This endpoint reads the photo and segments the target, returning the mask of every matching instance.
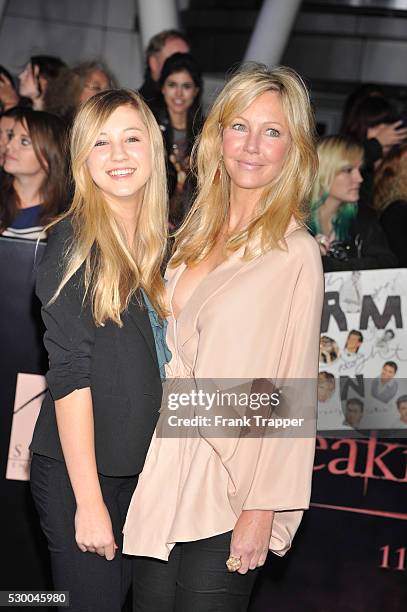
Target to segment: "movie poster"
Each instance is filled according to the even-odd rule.
[[[341,430],[376,430],[381,435],[395,435],[404,437],[407,433],[407,331],[404,327],[407,311],[407,270],[402,269],[380,270],[329,273],[325,275],[325,300],[321,327],[318,392],[318,431]]]

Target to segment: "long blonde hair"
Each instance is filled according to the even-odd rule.
[[[299,75],[292,69],[285,67],[276,67],[270,70],[262,64],[250,63],[242,68],[225,86],[215,101],[192,153],[193,164],[198,178],[198,192],[194,203],[184,223],[175,235],[174,256],[170,265],[176,267],[181,261],[191,265],[205,258],[213,247],[219,234],[227,219],[230,202],[230,180],[221,157],[223,130],[260,95],[270,91],[279,93],[291,137],[291,142],[281,174],[265,188],[258,204],[258,213],[247,227],[230,237],[225,245],[227,250],[234,251],[246,244],[245,258],[249,259],[273,247],[280,247],[292,215],[301,224],[307,216],[307,202],[317,171],[317,157],[314,144],[314,119],[306,86]],[[256,250],[250,247],[249,240],[257,234],[261,234],[261,247]]]
[[[85,298],[90,298],[94,320],[99,327],[109,319],[122,326],[121,315],[128,305],[131,298],[139,288],[144,289],[160,317],[164,317],[166,313],[163,282],[160,271],[166,247],[167,199],[166,171],[162,136],[153,115],[147,106],[135,92],[122,89],[105,91],[95,95],[82,106],[76,117],[71,133],[71,159],[75,190],[72,204],[64,217],[70,217],[73,229],[73,238],[66,254],[66,265],[61,282],[52,300],[55,300],[64,286],[84,264],[84,278]],[[137,110],[148,132],[154,169],[145,186],[133,244],[128,246],[123,228],[113,213],[101,191],[92,179],[86,163],[88,157],[103,126],[112,113],[121,106],[131,106]]]

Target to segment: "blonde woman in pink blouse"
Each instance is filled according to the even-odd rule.
[[[167,341],[173,357],[166,370],[169,384],[182,385],[182,380],[268,380],[317,379],[318,369],[319,332],[323,295],[323,276],[318,246],[303,224],[308,212],[307,201],[318,168],[313,138],[313,121],[308,94],[299,75],[285,67],[271,69],[255,64],[241,70],[226,85],[214,103],[194,152],[200,189],[192,209],[176,237],[174,252],[166,273],[169,316]],[[126,519],[124,551],[135,556],[135,609],[139,611],[172,612],[246,611],[258,568],[264,564],[269,550],[280,557],[287,552],[309,502],[315,442],[314,436],[280,437],[241,436],[233,439],[198,427],[172,438],[162,434],[163,421],[169,418],[164,408]],[[310,399],[316,407],[316,392]]]

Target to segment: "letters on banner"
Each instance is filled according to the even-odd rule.
[[[377,430],[382,435],[407,435],[407,331],[404,326],[407,314],[407,270],[403,269],[376,270],[326,273],[325,278],[325,299],[321,326],[318,387],[318,430]]]

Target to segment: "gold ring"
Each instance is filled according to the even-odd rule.
[[[227,568],[229,572],[234,572],[238,571],[241,567],[242,563],[241,562],[241,558],[232,555],[227,559],[226,564]]]

